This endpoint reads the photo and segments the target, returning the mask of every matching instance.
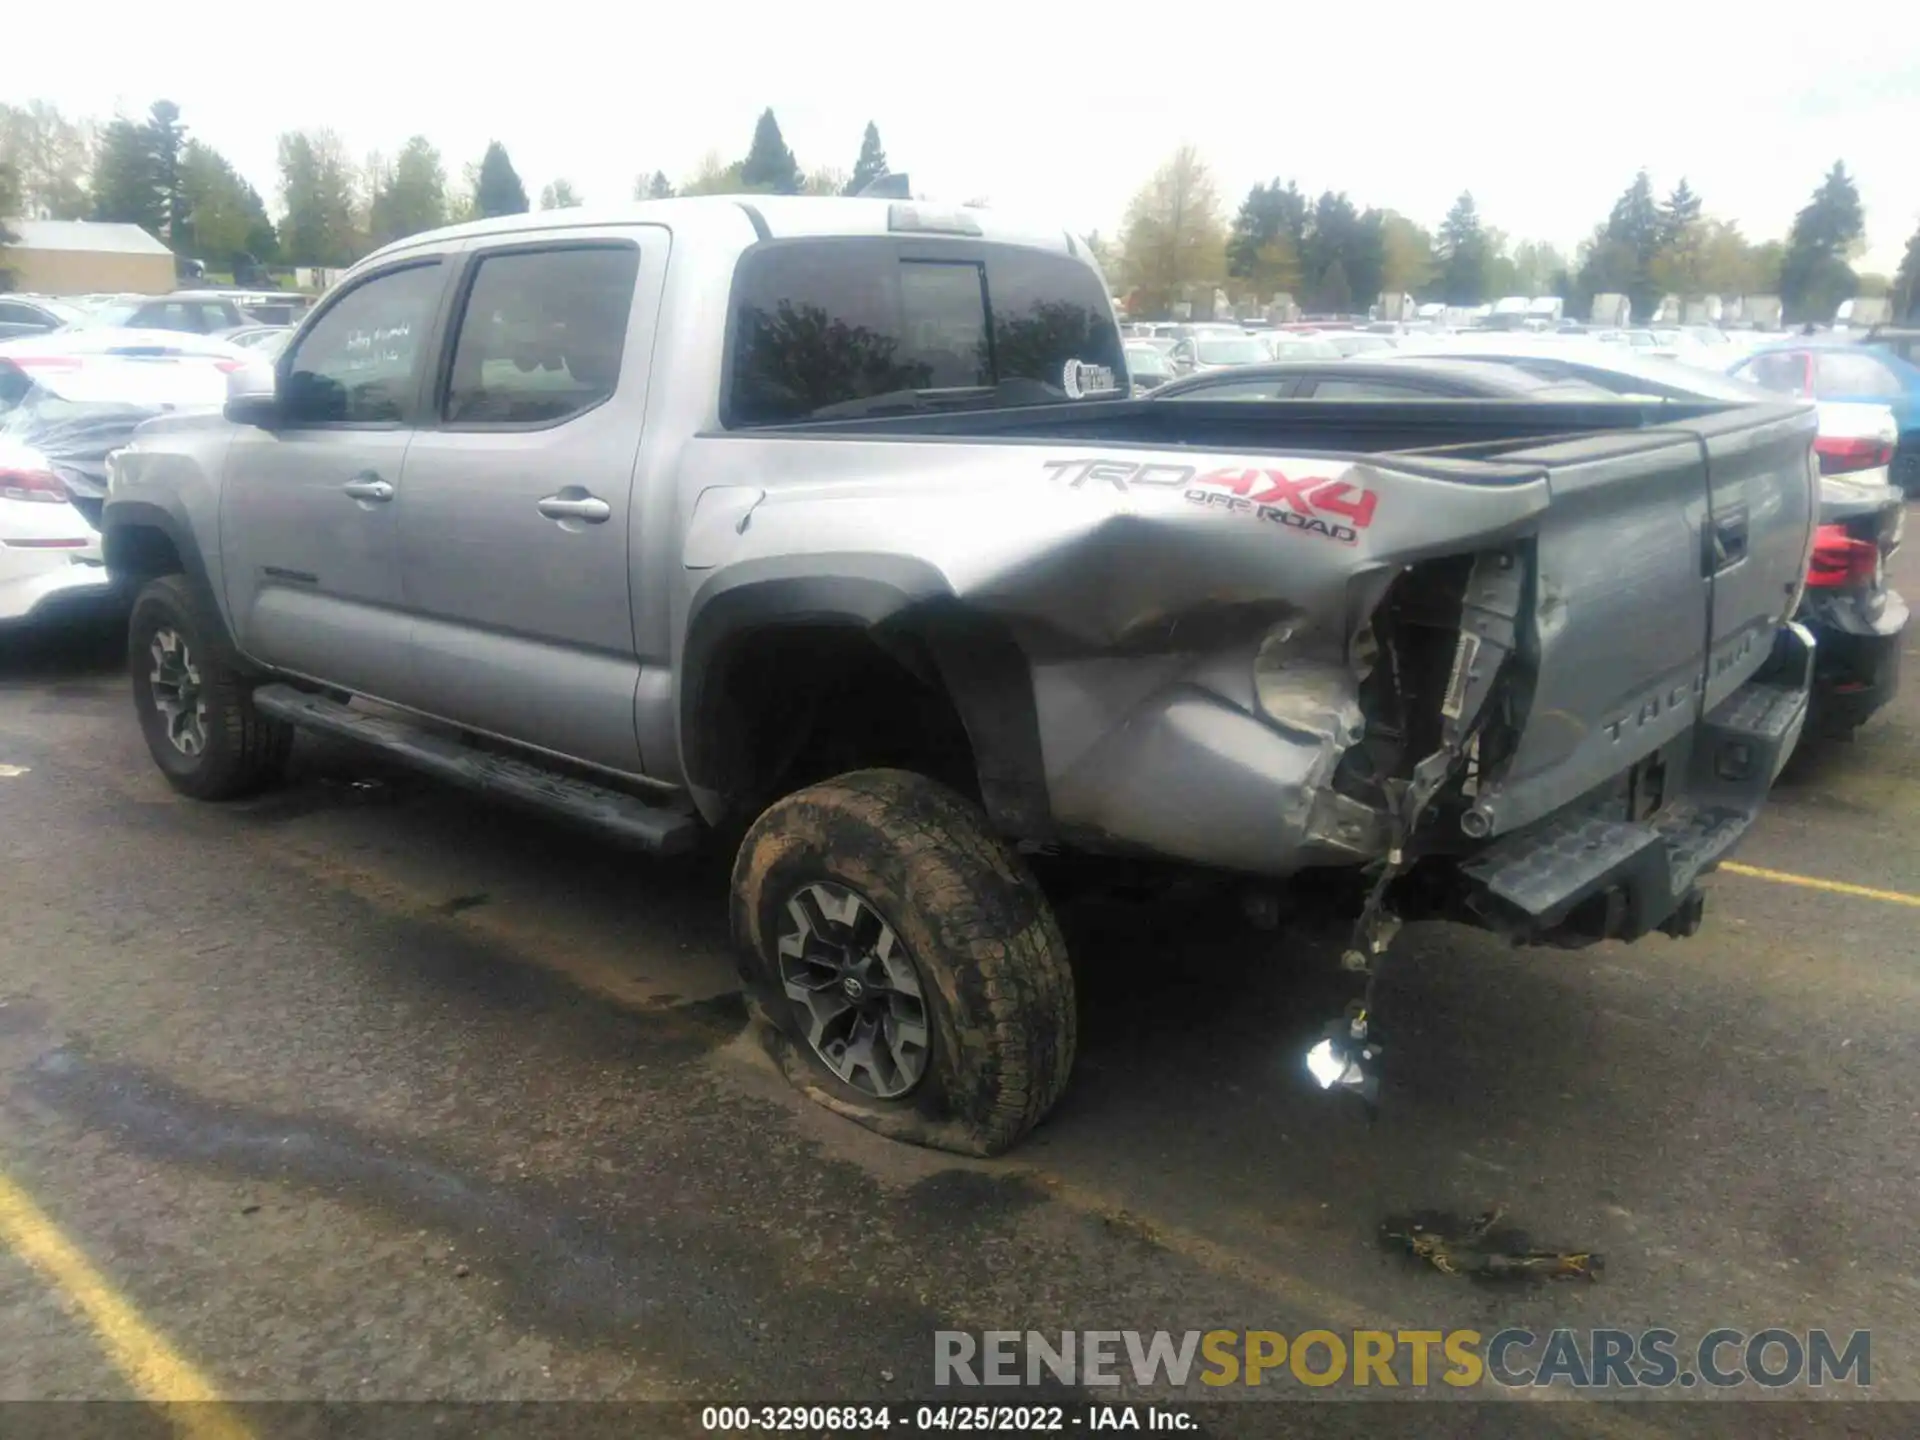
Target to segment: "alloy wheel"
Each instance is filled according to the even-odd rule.
[[[182,754],[194,758],[204,753],[207,739],[207,709],[200,672],[186,639],[173,627],[163,627],[154,634],[150,646],[151,667],[149,680],[154,706],[164,721],[169,742]]]
[[[929,1023],[918,972],[910,955],[884,917],[858,892],[836,883],[821,881],[802,886],[788,899],[778,937],[779,968],[783,987],[806,1027],[809,1045],[840,1080],[880,1100],[905,1096],[923,1078],[929,1062]]]

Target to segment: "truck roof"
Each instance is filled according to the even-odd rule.
[[[916,212],[937,225],[940,218],[963,216],[972,227],[965,238],[1037,247],[1091,258],[1066,230],[1043,228],[991,210],[928,202],[827,196],[741,195],[672,198],[517,214],[474,221],[408,236],[371,253],[361,264],[428,243],[461,238],[538,232],[588,226],[655,223],[697,236],[704,230],[737,237],[743,218],[764,238],[882,236],[904,232],[911,221],[895,225],[896,212]]]

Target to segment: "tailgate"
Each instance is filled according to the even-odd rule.
[[[1482,791],[1480,805],[1495,835],[1532,824],[1610,781],[1681,736],[1735,693],[1768,659],[1806,573],[1815,491],[1810,447],[1816,426],[1812,410],[1802,405],[1734,408],[1651,431],[1592,436],[1507,454],[1507,460],[1546,465],[1552,497],[1537,538],[1533,622],[1523,633],[1523,656],[1532,663],[1533,693],[1510,765]]]
[[[1482,785],[1477,804],[1495,835],[1522,828],[1566,806],[1690,729],[1699,718],[1703,676],[1707,670],[1713,581],[1703,560],[1709,517],[1709,481],[1701,443],[1694,435],[1662,430],[1591,436],[1507,455],[1508,460],[1546,465],[1552,497],[1536,537],[1532,624],[1522,626],[1521,654],[1532,673],[1532,692],[1516,748],[1498,778]]]
[[[1745,682],[1770,654],[1776,629],[1792,608],[1804,582],[1810,557],[1810,536],[1818,501],[1818,471],[1810,450],[1819,423],[1811,408],[1769,407],[1757,423],[1753,408],[1724,412],[1691,422],[1705,449],[1710,490],[1711,635],[1704,708],[1710,712]]]

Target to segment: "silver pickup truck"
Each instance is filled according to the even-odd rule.
[[[135,707],[156,763],[181,793],[216,801],[272,782],[299,727],[351,737],[440,776],[569,816],[655,852],[734,845],[733,922],[754,1017],[790,1078],[816,1098],[884,1134],[979,1154],[1015,1143],[1063,1093],[1075,1051],[1073,971],[1035,868],[1078,857],[1345,897],[1355,1000],[1315,1052],[1322,1085],[1371,1090],[1367,989],[1401,919],[1451,917],[1530,942],[1575,943],[1697,928],[1700,878],[1749,828],[1803,724],[1811,647],[1790,624],[1812,544],[1814,414],[1805,404],[1467,402],[1164,403],[1132,399],[1106,286],[1080,244],[985,213],[876,199],[707,198],[511,217],[411,237],[364,260],[307,316],[271,375],[239,375],[224,413],[154,420],[114,460],[103,526],[109,567],[141,586],[129,633]]]

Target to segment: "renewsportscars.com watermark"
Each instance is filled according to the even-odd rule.
[[[1119,1386],[1186,1388],[1192,1382],[1211,1387],[1307,1386],[1470,1387],[1488,1383],[1510,1388],[1632,1389],[1766,1387],[1846,1385],[1864,1390],[1872,1384],[1871,1331],[1715,1328],[1688,1344],[1672,1329],[1555,1329],[1543,1333],[1515,1327],[1488,1333],[1472,1330],[1310,1330],[1291,1335],[1267,1330],[1151,1331],[935,1331],[935,1386]]]

